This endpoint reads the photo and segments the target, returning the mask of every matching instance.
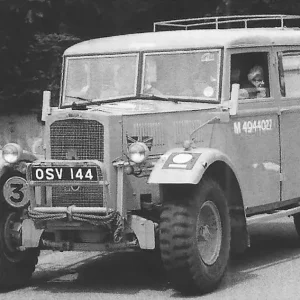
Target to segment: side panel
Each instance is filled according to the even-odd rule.
[[[171,149],[178,148],[181,152],[183,142],[189,138],[190,133],[213,117],[208,111],[188,111],[180,110],[182,106],[178,104],[178,111],[166,113],[156,113],[136,115],[128,115],[123,117],[123,139],[125,142],[123,145],[123,152],[127,153],[127,145],[126,141],[128,137],[134,137],[141,141],[145,138],[149,137],[153,138],[150,156],[154,157],[154,162],[162,155]],[[148,178],[137,178],[131,175],[125,175],[127,182],[127,186],[132,188],[137,204],[144,197],[151,196],[153,201],[158,202],[160,199],[158,185],[152,184],[147,184]],[[206,125],[204,130],[200,130],[195,133],[195,141],[196,147],[207,147],[211,138],[213,125]],[[165,181],[175,179],[175,176],[171,170],[165,169],[162,175]],[[184,170],[175,170],[182,179],[186,177],[182,174]],[[191,172],[188,172],[192,176]]]
[[[280,118],[281,132],[281,152],[283,181],[282,182],[282,200],[287,200],[297,198],[300,196],[300,171],[300,134],[300,124],[299,120],[300,114],[300,90],[299,86],[300,74],[300,47],[284,47],[277,52],[278,64],[278,75],[277,79],[280,84],[280,92],[281,96],[280,103],[281,113]]]
[[[238,173],[245,207],[251,207],[275,202],[280,200],[280,159],[279,136],[279,129],[277,108],[271,108],[266,111],[259,109],[260,103],[255,103],[256,109],[247,110],[239,113],[236,117],[232,118],[229,131],[225,132],[217,137],[219,144],[222,139],[224,141],[220,144],[226,145],[226,151],[224,151],[230,158]]]
[[[267,47],[255,47],[241,49],[231,49],[226,53],[230,59],[230,67],[224,70],[224,78],[231,78],[232,83],[236,81],[243,87],[248,79],[248,75],[253,66],[258,65],[263,67],[264,71],[264,80],[270,93],[257,98],[247,99],[243,99],[243,97],[239,100],[238,113],[231,118],[230,126],[218,131],[214,138],[214,143],[215,147],[222,150],[231,160],[237,170],[245,208],[253,207],[272,203],[280,201],[280,182],[281,178],[280,171],[280,140],[279,135],[278,80],[274,55],[274,49]],[[231,68],[240,70],[238,78],[235,78],[233,73],[231,73]],[[228,89],[231,84],[227,84]]]
[[[282,170],[283,174],[282,191],[282,200],[286,200],[296,198],[300,196],[300,154],[300,124],[299,120],[300,114],[300,106],[296,106],[290,111],[282,112],[281,117],[281,131],[282,153]],[[286,105],[289,103],[285,103]]]
[[[280,158],[279,135],[278,112],[277,107],[266,109],[261,109],[262,103],[251,103],[252,109],[241,110],[238,115],[232,118],[228,123],[209,125],[200,130],[199,134],[205,136],[206,143],[204,148],[199,147],[190,151],[195,158],[195,162],[191,168],[184,169],[180,168],[168,167],[174,153],[184,152],[183,148],[176,148],[164,154],[156,165],[149,179],[149,183],[185,183],[196,184],[201,178],[208,166],[215,161],[223,161],[231,167],[236,173],[241,189],[245,207],[252,207],[275,202],[280,200]],[[196,158],[197,152],[200,156]]]
[[[229,122],[212,124],[208,124],[196,132],[196,147],[200,152],[201,148],[213,149],[212,156],[209,160],[224,160],[219,156],[213,153],[224,153],[232,163],[241,187],[245,207],[251,207],[275,202],[280,200],[280,157],[279,140],[278,109],[273,98],[268,101],[264,100],[241,104],[238,116],[232,117]],[[170,149],[181,149],[183,141],[189,137],[189,133],[214,116],[209,112],[179,112],[160,115],[145,115],[139,120],[128,116],[124,122],[124,140],[127,135],[153,137],[153,145],[150,155],[166,154]],[[163,169],[163,159],[168,160],[168,154],[162,157],[157,167],[162,171],[151,174],[149,183],[161,183],[172,182],[197,184],[205,170],[202,165],[202,155],[191,170],[173,169]],[[148,185],[140,184],[142,180],[131,177],[130,181],[139,198],[139,193],[154,193],[155,185]],[[205,160],[203,165],[211,163]]]

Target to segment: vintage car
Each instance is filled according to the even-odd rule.
[[[26,282],[33,272],[40,249],[54,249],[62,251],[84,251],[147,250],[158,251],[173,287],[183,293],[205,293],[217,288],[225,272],[230,253],[240,253],[251,245],[247,227],[257,221],[266,221],[286,216],[293,216],[297,231],[300,232],[300,161],[299,157],[300,141],[300,31],[292,24],[299,22],[300,17],[284,15],[213,17],[155,23],[155,32],[102,38],[82,42],[67,49],[63,56],[63,66],[59,107],[49,107],[50,92],[44,91],[43,118],[45,122],[44,140],[45,158],[28,162],[21,156],[22,150],[17,144],[9,144],[3,148],[3,161],[21,173],[2,180],[3,208],[1,212],[0,242],[0,285],[14,285]]]

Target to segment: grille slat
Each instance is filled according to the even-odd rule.
[[[100,123],[94,120],[87,120],[70,119],[66,120],[59,120],[51,124],[50,129],[51,159],[63,160],[70,159],[84,160],[88,159],[91,160],[95,159],[103,162],[104,158],[104,126]],[[81,186],[77,189],[69,187],[52,187],[52,205],[56,207],[59,206],[66,206],[75,205],[79,207],[103,207],[103,186]],[[100,179],[102,174],[98,174]]]

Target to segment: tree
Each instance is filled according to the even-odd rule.
[[[42,89],[49,89],[53,90],[54,99],[57,99],[60,79],[61,57],[65,49],[71,45],[83,39],[147,31],[152,31],[153,22],[164,20],[201,17],[215,15],[250,14],[273,13],[300,14],[300,3],[296,0],[167,0],[29,0],[0,0],[0,101],[1,112],[5,108],[13,110],[17,107],[23,111],[34,106],[38,107],[41,103]]]

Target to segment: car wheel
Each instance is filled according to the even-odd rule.
[[[6,210],[0,214],[0,287],[14,287],[23,285],[30,279],[37,263],[40,251],[36,248],[28,249],[20,252],[19,247],[21,243],[21,227],[20,212],[10,210]]]
[[[210,179],[203,179],[197,187],[190,193],[182,192],[177,194],[174,199],[169,199],[164,205],[161,216],[160,231],[160,246],[163,263],[168,274],[169,278],[175,289],[185,294],[198,293],[205,293],[211,291],[217,287],[221,280],[225,272],[229,256],[230,248],[230,220],[227,200],[223,191],[217,182]]]

